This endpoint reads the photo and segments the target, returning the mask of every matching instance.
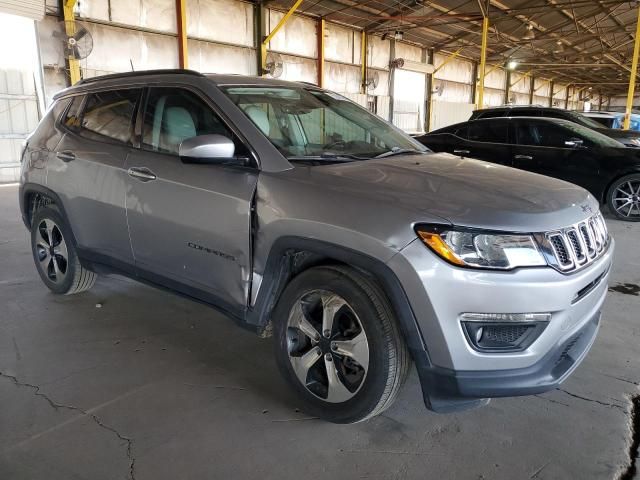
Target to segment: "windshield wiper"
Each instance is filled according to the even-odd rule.
[[[376,159],[388,157],[396,155],[407,154],[423,154],[427,152],[419,150],[404,148],[394,147],[390,150],[382,153],[372,158],[378,158]]]
[[[371,157],[365,157],[354,155],[356,154],[343,153],[323,152],[322,154],[316,155],[291,156],[287,157],[288,160],[301,161],[316,161],[339,162],[347,162],[355,160],[367,160]]]

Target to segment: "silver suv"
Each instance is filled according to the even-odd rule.
[[[382,412],[394,402],[412,360],[418,371],[427,408],[441,413],[481,406],[494,397],[534,394],[555,388],[578,366],[596,337],[614,248],[595,199],[583,189],[563,181],[484,162],[433,153],[391,125],[340,95],[306,84],[228,75],[202,75],[194,72],[165,70],[121,74],[86,80],[60,93],[24,149],[19,203],[28,229],[36,267],[46,287],[61,295],[89,290],[100,273],[119,273],[206,302],[262,336],[274,336],[276,362],[309,413],[339,423],[357,422]]]

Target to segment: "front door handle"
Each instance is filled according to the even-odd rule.
[[[130,167],[127,172],[129,176],[136,178],[141,181],[144,182],[155,180],[157,177],[152,171],[145,167]]]
[[[66,150],[65,151],[61,151],[56,153],[56,157],[64,162],[69,162],[75,160],[76,156],[75,155],[72,151]]]
[[[515,154],[514,159],[521,160],[532,160],[533,158],[532,156],[526,155],[516,155]]]
[[[470,154],[470,151],[468,150],[453,150],[453,153],[456,154],[462,155],[466,155]]]

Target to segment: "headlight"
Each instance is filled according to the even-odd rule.
[[[433,251],[448,262],[460,266],[478,268],[508,270],[520,267],[546,266],[547,264],[534,239],[531,235],[524,235],[451,228],[443,226],[432,225],[430,226],[417,226],[416,232],[421,240]]]

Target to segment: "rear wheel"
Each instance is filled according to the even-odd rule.
[[[58,294],[74,294],[88,290],[93,286],[97,275],[81,265],[74,246],[71,240],[71,234],[64,219],[57,209],[50,207],[38,209],[34,216],[31,231],[31,244],[35,265],[42,280],[51,291]]]
[[[274,323],[277,361],[282,373],[304,401],[303,408],[311,414],[336,423],[352,423],[364,420],[382,412],[393,403],[406,376],[409,362],[408,352],[387,300],[375,283],[365,276],[350,268],[328,266],[309,269],[292,280],[283,293],[274,312]]]
[[[616,180],[610,188],[607,197],[607,203],[610,210],[617,218],[628,221],[640,221],[640,174],[631,174]]]

